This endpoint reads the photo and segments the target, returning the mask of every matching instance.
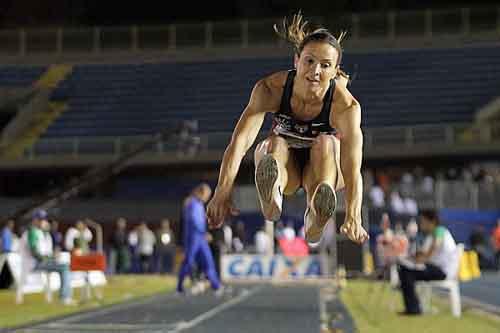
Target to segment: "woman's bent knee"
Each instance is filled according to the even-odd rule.
[[[311,148],[311,153],[314,154],[330,154],[332,153],[334,149],[334,145],[333,138],[331,135],[321,134],[315,139],[314,143]]]

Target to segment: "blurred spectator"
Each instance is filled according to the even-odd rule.
[[[286,228],[284,229],[282,237],[279,240],[279,247],[281,251],[285,256],[294,257],[301,257],[309,255],[309,247],[305,239],[300,237],[296,237],[296,233],[294,229],[291,224],[288,224]]]
[[[182,210],[184,225],[184,242],[185,256],[179,271],[178,281],[176,289],[178,293],[184,293],[183,283],[185,278],[192,270],[195,264],[204,271],[206,277],[209,279],[212,289],[219,293],[223,291],[216,270],[212,254],[207,243],[207,228],[206,211],[204,206],[211,196],[212,191],[208,184],[202,183],[195,188],[190,196],[184,201]]]
[[[157,246],[158,268],[158,272],[163,273],[172,273],[174,269],[174,262],[176,251],[176,244],[174,232],[172,231],[169,219],[162,219],[160,227],[157,232],[157,240],[156,242]]]
[[[231,226],[228,224],[224,224],[224,226],[222,227],[224,235],[224,251],[227,253],[232,251],[232,244],[233,234]]]
[[[71,277],[68,263],[59,262],[54,254],[52,244],[52,239],[50,235],[50,226],[47,220],[47,213],[43,210],[38,210],[34,212],[31,225],[23,236],[23,240],[25,252],[23,256],[23,261],[26,271],[41,270],[52,272],[56,272],[60,275],[61,285],[59,295],[62,303],[66,305],[73,305],[74,303],[71,297],[71,284],[70,286]]]
[[[152,254],[153,256],[154,247],[156,243],[156,239],[155,235],[149,228],[144,220],[139,226],[137,232],[137,249],[140,261],[140,269],[141,273],[150,273]]]
[[[383,171],[378,171],[376,175],[376,180],[379,185],[384,193],[388,193],[390,191],[391,185],[391,180],[389,176]]]
[[[140,264],[140,257],[138,251],[138,226],[135,226],[128,235],[128,240],[131,258],[131,271],[135,273],[137,273],[141,271]]]
[[[119,274],[128,272],[130,268],[130,254],[128,245],[128,241],[126,229],[127,221],[123,218],[119,218],[116,223],[116,227],[111,237],[110,242],[110,260],[112,268],[114,272]]]
[[[68,229],[66,233],[64,242],[66,250],[71,252],[73,249],[75,243],[75,239],[78,238],[78,243],[80,247],[82,254],[87,254],[89,251],[89,244],[93,237],[93,236],[90,230],[83,221],[79,220],[75,224],[75,226]]]
[[[272,240],[269,236],[265,231],[265,224],[256,232],[255,237],[255,245],[256,253],[258,254],[267,255],[265,254],[270,254],[271,248],[271,244]]]
[[[431,176],[427,175],[422,179],[422,181],[420,187],[421,191],[425,194],[427,194],[429,195],[434,193],[434,180]]]
[[[415,291],[415,282],[421,280],[442,280],[455,274],[458,268],[458,260],[456,247],[456,243],[448,229],[440,225],[437,214],[433,211],[425,211],[421,213],[421,227],[422,231],[429,235],[423,250],[418,252],[414,260],[400,260],[399,275],[405,308],[403,315],[417,315],[421,314],[421,309],[418,297]]]
[[[185,155],[193,157],[199,150],[201,145],[201,138],[199,137],[198,128],[199,130],[198,120],[185,120],[182,124],[179,132],[178,147],[178,156],[183,156]]]
[[[484,227],[480,225],[473,230],[469,238],[469,242],[473,250],[477,252],[479,261],[480,269],[491,269],[495,266],[494,261],[495,261],[494,256],[490,251]]]
[[[53,247],[54,245],[54,250],[58,250],[58,251],[62,250],[63,244],[63,236],[61,232],[59,230],[59,225],[58,221],[54,220],[52,220],[50,226],[50,234],[52,239]]]
[[[244,249],[246,244],[244,243],[246,242],[245,237],[245,226],[243,221],[239,220],[236,224],[233,240],[233,247],[236,252],[243,252]]]
[[[394,261],[395,261],[397,257],[404,256],[405,258],[408,254],[408,248],[409,242],[402,223],[396,223],[394,230],[394,238],[392,242],[392,256],[394,256]]]
[[[224,246],[225,248],[224,241],[224,233],[221,228],[217,228],[209,231],[209,246],[213,256],[214,261],[217,274],[220,276],[221,270],[220,272],[221,264],[221,256]]]
[[[414,217],[416,217],[418,214],[418,208],[416,200],[409,196],[408,197],[405,193],[402,198],[404,209],[404,214]]]
[[[378,268],[380,269],[382,276],[387,276],[389,266],[394,262],[392,244],[394,237],[394,233],[391,227],[391,223],[388,213],[383,213],[381,222],[380,226],[382,233],[377,236],[376,243],[376,253]]]
[[[498,218],[497,221],[496,226],[493,231],[492,234],[492,241],[495,252],[496,269],[500,271],[500,218]]]
[[[292,223],[288,223],[284,229],[283,230],[282,234],[283,238],[290,240],[292,240],[296,237],[296,233]]]
[[[382,188],[376,184],[372,186],[369,192],[369,196],[371,205],[375,208],[384,208],[385,206],[385,196],[384,192]]]
[[[458,179],[459,177],[458,172],[456,168],[450,168],[449,170],[448,168],[446,175],[446,179],[450,181],[454,181]]]
[[[85,255],[86,253],[84,249],[84,245],[81,238],[74,238],[74,243],[73,247],[71,251],[71,255],[80,256]]]
[[[402,193],[404,193],[404,195],[408,195],[413,192],[414,186],[414,175],[407,171],[403,173],[403,174],[399,185]]]
[[[408,239],[408,256],[412,257],[416,256],[417,251],[418,247],[418,225],[415,219],[413,217],[409,222],[406,227],[406,235]]]
[[[471,182],[473,181],[473,177],[472,173],[469,169],[465,168],[466,169],[462,170],[462,179],[466,182]]]
[[[406,212],[406,210],[404,202],[400,195],[399,191],[394,191],[391,193],[390,200],[390,207],[392,212],[397,215],[404,215]]]
[[[280,220],[276,223],[275,228],[275,236],[277,240],[283,236],[283,231],[285,227],[283,222],[284,221]]]
[[[1,249],[0,253],[6,253],[13,252],[13,244],[15,236],[14,231],[15,226],[15,222],[12,220],[8,220],[1,232]]]

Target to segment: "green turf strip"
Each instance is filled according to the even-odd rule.
[[[75,306],[64,306],[60,304],[57,298],[57,292],[53,293],[54,301],[49,304],[45,302],[44,293],[28,294],[25,295],[23,304],[15,305],[15,291],[12,290],[0,291],[0,328],[12,327],[40,321],[55,317],[66,315],[113,304],[120,303],[147,296],[170,292],[174,290],[175,286],[175,278],[170,276],[148,275],[121,275],[119,276],[108,277],[108,284],[101,288],[104,298],[100,300],[93,299],[87,302],[79,304]],[[78,288],[73,290],[75,300],[79,301],[80,293],[80,289]]]
[[[482,315],[464,306],[461,318],[454,318],[451,314],[447,298],[433,297],[433,312],[418,317],[398,316],[397,312],[403,310],[401,292],[394,290],[386,283],[361,280],[351,280],[341,294],[341,299],[348,308],[355,322],[358,332],[367,333],[389,333],[393,332],[416,333],[441,333],[445,332],[462,333],[478,332],[485,333],[500,333],[500,319],[490,316]]]

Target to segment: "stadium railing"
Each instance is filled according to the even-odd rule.
[[[119,51],[166,50],[197,48],[211,48],[234,46],[244,48],[266,45],[284,44],[272,32],[272,24],[281,22],[279,18],[253,20],[222,21],[199,23],[178,23],[160,26],[75,27],[35,29],[0,30],[0,54],[21,56],[41,53],[50,54],[73,53],[95,53]],[[479,8],[463,8],[436,10],[404,11],[394,11],[382,13],[357,13],[313,18],[311,21],[326,27],[335,32],[346,29],[350,34],[347,44],[372,39],[390,41],[414,39],[428,40],[437,37],[441,39],[457,37],[461,39],[476,38],[481,40],[498,38],[500,31],[500,7],[481,7]]]
[[[462,147],[473,152],[474,148],[483,149],[500,141],[500,125],[492,122],[474,128],[469,124],[441,124],[371,128],[364,129],[364,141],[365,153],[369,156],[371,152],[375,152],[381,149],[389,149],[396,153],[408,152],[408,154],[415,154],[417,149],[424,149],[431,153],[441,150],[450,153],[456,148],[459,152]],[[49,155],[70,155],[74,157],[79,157],[87,155],[119,155],[133,149],[140,143],[144,142],[145,136],[124,136],[122,137],[83,137],[67,138],[61,137],[40,139],[35,144],[25,151],[24,158],[32,160]],[[231,132],[208,132],[197,134],[203,144],[200,149],[208,151],[219,151],[225,148],[231,136]],[[146,150],[147,153],[160,155],[179,151],[178,145],[173,142],[160,142]],[[256,140],[264,138],[262,136]]]

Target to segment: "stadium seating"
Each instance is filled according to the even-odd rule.
[[[87,65],[77,66],[74,72],[55,93],[54,99],[69,99],[70,109],[48,129],[46,137],[104,136],[121,136],[146,134],[168,128],[179,119],[200,119],[200,132],[228,131],[232,129],[249,96],[251,88],[258,78],[274,71],[290,68],[291,58],[237,60],[226,62],[137,64],[133,65]],[[351,89],[363,105],[363,123],[365,127],[371,127],[472,121],[475,110],[499,94],[500,78],[500,47],[483,47],[478,48],[390,51],[346,55],[344,66],[350,73],[356,72],[356,78]]]
[[[274,71],[290,69],[292,62],[291,57],[275,58],[244,59],[213,62],[78,65],[54,92],[52,99],[67,101],[70,108],[47,129],[44,138],[104,137],[129,136],[148,134],[171,128],[181,119],[198,119],[200,123],[200,132],[209,133],[232,130],[249,97],[252,85],[261,77]],[[452,49],[403,50],[345,54],[343,67],[355,77],[351,90],[363,105],[363,127],[374,127],[445,123],[460,123],[472,121],[476,110],[500,94],[500,47],[484,46]],[[40,68],[14,67],[0,67],[0,86],[28,83],[30,75],[42,72]]]
[[[29,86],[33,83],[42,75],[46,68],[41,66],[0,66],[0,88],[6,87],[7,88],[14,88],[25,87]]]

